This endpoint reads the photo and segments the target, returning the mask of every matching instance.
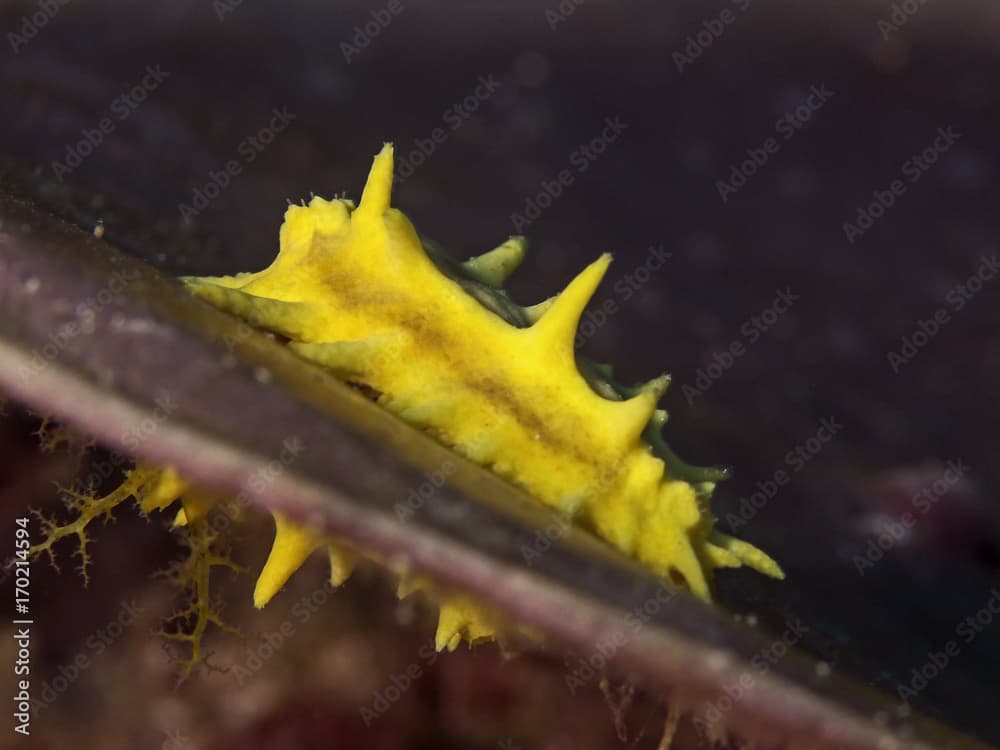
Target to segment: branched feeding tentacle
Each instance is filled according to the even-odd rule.
[[[214,568],[224,567],[238,573],[246,572],[245,568],[235,564],[221,547],[219,537],[204,517],[186,523],[184,538],[189,548],[189,555],[186,561],[165,572],[165,577],[187,593],[188,605],[171,616],[159,633],[164,638],[185,644],[190,650],[190,655],[180,660],[179,681],[186,680],[198,666],[215,667],[209,663],[210,654],[204,651],[203,642],[209,626],[213,625],[223,631],[239,635],[238,629],[229,626],[221,618],[219,605],[213,602],[211,587],[211,576]]]
[[[240,573],[247,571],[233,562],[223,547],[218,533],[213,530],[205,516],[216,500],[215,496],[191,487],[173,468],[159,469],[140,464],[131,469],[117,488],[103,496],[63,488],[64,500],[75,518],[67,523],[60,523],[33,510],[42,525],[43,541],[30,548],[29,555],[47,554],[53,566],[58,570],[54,546],[65,537],[76,537],[78,544],[76,555],[81,558],[80,570],[86,585],[89,581],[88,527],[95,519],[114,520],[113,511],[133,497],[142,515],[168,508],[179,500],[185,505],[178,515],[181,523],[173,525],[190,549],[188,559],[165,572],[164,576],[187,594],[188,603],[185,608],[173,614],[160,632],[167,639],[186,643],[191,649],[190,657],[181,660],[181,679],[186,679],[197,665],[208,663],[201,644],[210,624],[228,632],[239,632],[222,622],[217,605],[212,602],[211,575],[213,568],[224,567]]]
[[[75,554],[81,559],[80,570],[86,585],[89,584],[88,568],[90,560],[87,548],[90,541],[87,530],[92,521],[103,515],[105,522],[113,519],[112,513],[119,506],[137,493],[148,476],[142,471],[129,472],[121,485],[106,495],[100,497],[66,488],[60,488],[69,509],[76,514],[73,520],[63,524],[45,516],[40,511],[32,510],[42,526],[43,540],[30,548],[29,553],[33,557],[43,553],[47,554],[53,567],[59,570],[55,555],[54,546],[61,540],[68,537],[76,537],[78,541],[78,548]]]

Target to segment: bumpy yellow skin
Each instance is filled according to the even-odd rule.
[[[480,304],[432,263],[409,219],[390,205],[393,165],[393,148],[387,144],[375,159],[360,202],[314,198],[308,206],[289,206],[280,235],[280,253],[264,272],[185,280],[196,295],[261,327],[287,336],[294,351],[352,382],[365,384],[379,393],[378,403],[482,466],[488,467],[543,503],[588,528],[657,575],[682,584],[699,597],[708,601],[713,569],[746,564],[770,576],[784,577],[778,565],[755,547],[717,532],[706,502],[712,485],[695,486],[666,475],[664,464],[640,437],[653,416],[668,379],[659,377],[627,401],[610,401],[597,394],[578,371],[574,356],[574,338],[580,316],[612,261],[606,253],[591,264],[548,304],[529,328],[516,328]],[[255,601],[262,607],[323,539],[278,518],[275,547],[258,584]],[[480,640],[491,633],[465,603],[444,607],[437,646],[454,648],[461,639]],[[345,579],[350,567],[334,555],[335,581]],[[507,256],[500,248],[492,258],[494,265]],[[479,260],[490,265],[490,253]]]

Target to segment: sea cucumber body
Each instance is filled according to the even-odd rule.
[[[765,573],[781,576],[776,564],[753,547],[716,532],[706,503],[712,484],[695,486],[670,475],[642,438],[668,382],[665,376],[649,382],[630,398],[616,401],[598,395],[577,368],[573,344],[580,316],[612,260],[605,254],[588,266],[526,327],[516,327],[489,310],[434,264],[408,218],[389,205],[392,177],[392,150],[388,145],[376,158],[360,203],[314,198],[308,206],[289,206],[282,229],[280,254],[266,271],[238,276],[186,280],[196,294],[249,320],[254,325],[283,334],[297,353],[379,393],[380,404],[477,463],[489,468],[542,502],[586,526],[660,576],[684,583],[695,594],[708,600],[713,568],[747,563]]]

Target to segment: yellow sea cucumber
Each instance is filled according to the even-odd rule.
[[[378,403],[473,461],[495,472],[543,503],[589,529],[657,575],[686,587],[707,601],[714,569],[744,565],[781,579],[781,568],[761,550],[716,530],[708,501],[719,473],[688,467],[671,454],[660,434],[667,414],[656,407],[670,380],[664,375],[631,389],[614,383],[610,368],[579,357],[573,349],[578,320],[612,260],[606,253],[589,265],[557,296],[529,308],[515,304],[501,286],[525,255],[525,240],[516,236],[490,252],[459,264],[418,234],[405,215],[390,205],[394,151],[388,143],[375,158],[360,202],[314,197],[307,206],[290,205],[281,229],[279,254],[266,270],[223,277],[185,278],[188,288],[199,297],[262,328],[283,335],[297,354],[377,393]],[[264,606],[312,551],[329,548],[334,584],[349,576],[354,553],[278,516],[275,544],[255,589],[255,605]],[[461,639],[478,640],[491,634],[464,600],[444,606],[439,626],[438,647],[454,648]]]

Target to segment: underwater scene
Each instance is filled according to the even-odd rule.
[[[1000,233],[996,184],[1000,167],[1000,7],[984,0],[625,2],[609,0],[388,0],[129,3],[118,0],[15,0],[0,11],[0,494],[0,684],[7,708],[0,747],[170,750],[698,750],[977,750],[1000,746]]]

